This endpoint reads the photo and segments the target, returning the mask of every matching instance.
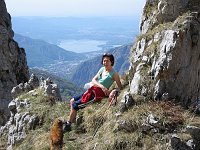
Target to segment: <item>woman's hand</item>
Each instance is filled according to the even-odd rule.
[[[109,102],[112,102],[112,104],[116,104],[118,91],[119,90],[115,89],[111,91],[109,95]]]
[[[109,97],[109,101],[110,101],[115,97],[118,92],[118,90],[116,89],[114,89],[110,92]]]

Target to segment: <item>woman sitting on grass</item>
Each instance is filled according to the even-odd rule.
[[[74,123],[76,118],[77,112],[80,109],[84,109],[87,104],[92,102],[95,101],[99,101],[104,98],[109,96],[110,100],[111,99],[114,97],[115,93],[116,92],[120,90],[122,86],[121,83],[118,73],[114,71],[113,67],[114,63],[114,57],[112,54],[106,53],[102,56],[102,62],[103,66],[94,77],[91,82],[93,86],[90,88],[84,93],[80,95],[73,97],[70,101],[71,110],[70,108],[69,120],[66,122],[64,122],[64,129],[63,127],[64,132],[72,130],[71,129],[71,123]],[[117,90],[115,90],[111,92],[109,89],[115,80],[118,87]]]

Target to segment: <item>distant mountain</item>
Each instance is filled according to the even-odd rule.
[[[65,40],[78,40],[82,39],[102,41],[106,41],[106,45],[102,45],[102,47],[109,47],[113,45],[123,45],[132,42],[135,36],[139,34],[139,28],[138,26],[139,22],[139,18],[133,17],[121,17],[90,17],[86,18],[70,17],[13,17],[12,22],[13,28],[16,33],[36,39],[41,39],[50,43],[58,45],[60,41]]]
[[[34,74],[40,78],[40,77],[44,77],[45,79],[49,77],[50,77],[51,80],[59,86],[61,94],[63,100],[69,100],[69,98],[75,95],[79,94],[83,92],[83,89],[77,86],[71,82],[67,80],[51,74],[45,71],[37,69],[29,69],[30,74],[34,73]]]
[[[52,64],[58,61],[69,61],[82,60],[84,55],[82,54],[69,51],[67,51],[57,46],[46,42],[42,40],[34,39],[17,34],[15,34],[14,39],[19,43],[20,47],[21,47],[25,48],[28,64],[29,67],[42,67],[46,65]]]
[[[84,85],[85,83],[90,81],[100,68],[102,66],[101,61],[101,59],[102,55],[100,55],[95,57],[90,60],[84,62],[79,65],[73,75],[71,80],[77,84],[78,85]],[[128,70],[129,66],[129,60],[130,50],[132,45],[131,44],[129,45],[122,46],[115,48],[114,48],[108,51],[108,53],[112,53],[114,55],[115,59],[114,69],[122,75]]]

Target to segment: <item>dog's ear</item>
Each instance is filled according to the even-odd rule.
[[[63,121],[59,119],[58,118],[58,123],[61,127],[63,125]]]

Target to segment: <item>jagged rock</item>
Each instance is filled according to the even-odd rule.
[[[18,85],[19,89],[23,91],[24,89],[24,85],[25,84],[21,83]]]
[[[8,104],[12,99],[10,91],[11,91],[13,87],[20,83],[24,83],[24,82],[28,81],[29,76],[28,73],[28,69],[27,65],[25,51],[21,47],[20,49],[18,45],[13,39],[14,34],[12,30],[11,19],[10,15],[8,14],[4,0],[1,0],[0,3],[0,50],[1,48],[0,55],[0,105],[0,109],[3,113],[0,113],[0,126],[5,123],[6,120],[8,120],[9,112],[8,108]]]
[[[28,124],[28,129],[31,130],[35,129],[38,124],[39,126],[39,117],[35,115],[31,116],[30,116]]]
[[[163,93],[161,99],[162,100],[166,101],[169,100],[169,94],[167,93]]]
[[[32,88],[33,89],[38,87],[39,85],[39,80],[37,76],[33,74],[32,74],[28,82],[28,83]]]
[[[76,121],[76,125],[79,126],[82,122],[83,124],[83,115],[79,115],[81,116],[77,116]]]
[[[165,87],[165,84],[163,80],[158,80],[156,84],[155,83],[154,94],[154,99],[157,100],[161,99],[163,94],[162,93]]]
[[[52,94],[52,85],[47,85],[45,88],[45,92],[44,90],[45,94],[45,95],[49,95]]]
[[[40,80],[41,82],[40,84],[38,78],[34,75],[32,75],[28,83],[24,84],[20,84],[13,88],[12,93],[12,94],[16,96],[17,98],[16,98],[9,103],[8,106],[11,115],[9,120],[4,126],[0,128],[0,135],[6,133],[4,132],[8,132],[8,148],[6,149],[12,149],[12,145],[23,140],[26,136],[26,130],[33,130],[40,124],[42,119],[40,119],[37,115],[33,114],[31,114],[27,111],[28,112],[20,111],[22,110],[29,109],[31,103],[29,99],[22,99],[19,97],[17,97],[18,96],[22,93],[24,92],[28,92],[31,96],[37,97],[38,95],[38,91],[33,88],[38,88],[38,86],[44,90],[45,90],[44,94],[47,96],[50,96],[50,100],[52,99],[54,104],[57,100],[61,101],[61,98],[59,89],[57,85],[52,82],[49,78],[45,80]],[[81,131],[81,133],[85,131],[83,127]]]
[[[158,132],[158,131],[154,129],[154,127],[148,124],[144,123],[143,123],[141,127],[141,129],[142,133],[147,134],[151,132],[153,129],[155,134],[156,133]]]
[[[195,144],[193,139],[189,140],[186,142],[186,146],[187,144],[191,149],[195,149]]]
[[[44,80],[45,85],[49,85],[53,83],[50,78],[46,78],[48,79]]]
[[[39,120],[38,116],[34,115],[30,115],[30,113],[28,112],[21,112],[19,111],[23,108],[29,108],[30,104],[28,99],[26,99],[22,100],[17,98],[13,100],[12,100],[9,105],[9,109],[11,114],[11,116],[9,120],[5,125],[6,126],[2,126],[0,130],[0,134],[2,134],[6,132],[7,130],[8,134],[8,148],[6,149],[12,149],[12,145],[23,140],[26,136],[26,129],[30,130],[35,129],[35,127],[39,124]]]
[[[142,124],[141,128],[143,133],[147,134],[158,133],[173,133],[175,130],[177,126],[172,123],[165,123],[160,120],[155,115],[151,114],[150,113]]]
[[[59,88],[57,84],[52,84],[52,92],[53,96],[57,98],[58,101],[62,101]]]
[[[121,110],[119,113],[118,111],[115,115],[117,119],[121,116],[122,116]]]
[[[189,109],[194,110],[195,115],[196,114],[200,114],[200,96],[197,101],[195,101],[197,102],[190,106],[193,107]]]
[[[199,12],[199,7],[200,5],[198,0],[186,0],[182,1],[178,0],[159,0],[161,1],[152,0],[151,2],[147,1],[144,7],[144,10],[141,23],[140,28],[142,34],[146,33],[156,26],[156,25],[161,24],[167,22],[172,22],[176,20],[176,18],[188,11],[195,12]]]
[[[10,102],[8,106],[9,110],[10,110],[11,116],[16,113],[16,102],[14,100]]]
[[[146,97],[148,93],[148,89],[146,87],[142,87],[141,94],[141,95]]]
[[[158,123],[158,121],[155,116],[154,116],[151,114],[150,113],[147,117],[147,123],[151,125],[154,125]]]
[[[32,94],[33,96],[37,96],[37,94],[36,92],[35,94],[33,89],[34,89],[38,87],[39,87],[45,90],[44,94],[47,96],[53,96],[55,100],[60,101],[62,101],[61,94],[60,96],[60,91],[58,85],[53,83],[50,79],[51,78],[47,78],[45,81],[43,78],[39,80],[38,77],[33,74],[32,74],[29,81],[25,83],[26,84],[21,83],[15,87],[14,86],[11,92],[14,99],[15,98],[24,92],[33,92]]]
[[[160,129],[165,130],[163,126],[161,125],[159,121],[153,114],[149,114],[146,119],[144,123],[143,122],[141,129],[142,127],[142,132],[146,134],[147,134],[151,132],[155,133],[159,132]]]
[[[29,86],[31,85],[26,82],[24,85],[24,91],[27,92],[31,90],[32,90],[31,86]]]
[[[33,74],[32,74],[28,82],[24,83],[26,84],[21,83],[18,85],[14,87],[13,88],[11,92],[13,98],[15,98],[20,95],[24,92],[28,92],[33,89],[38,87],[39,85],[39,79]]]
[[[178,136],[176,135],[172,135],[171,142],[171,146],[173,150],[191,150],[193,149],[189,146],[185,144],[187,143],[182,142]]]
[[[15,88],[14,86],[11,92],[13,98],[15,98],[20,95],[23,91],[24,90],[17,85]]]
[[[38,86],[43,87],[44,87],[44,77],[40,77],[40,83],[39,81],[40,85]]]
[[[140,72],[142,64],[141,64],[137,66],[136,71],[134,74],[134,76],[131,82],[130,89],[130,90],[133,95],[139,93],[140,89],[140,85],[141,75],[140,74],[141,70]]]
[[[119,120],[116,122],[117,124],[113,131],[114,132],[122,131],[122,130],[129,133],[134,132],[137,128],[137,127],[134,123],[130,121]]]
[[[120,103],[119,110],[121,113],[131,108],[135,103],[130,93],[129,92],[125,92],[122,99]]]
[[[146,41],[143,37],[137,44],[136,49],[137,49],[134,53],[134,59],[133,57],[134,62],[135,62],[142,58],[142,55],[145,49]]]
[[[176,0],[162,0],[158,1],[147,1],[145,7],[140,27],[140,31],[142,35],[137,41],[133,47],[131,65],[130,73],[133,77],[131,79],[130,91],[132,95],[138,95],[148,96],[148,98],[162,100],[176,99],[180,101],[183,106],[187,107],[196,102],[200,94],[199,82],[200,80],[200,63],[199,59],[200,51],[199,52],[200,42],[200,3],[196,0],[188,0],[184,1]]]
[[[47,80],[42,79],[40,84],[40,88],[44,89],[45,90],[44,93],[46,96],[52,96],[54,97],[56,101],[62,101],[61,94],[60,96],[60,91],[58,85],[53,83],[50,78],[45,79]]]
[[[76,133],[86,133],[86,130],[83,124],[82,123],[84,122],[83,117],[83,115],[79,115],[78,117],[77,115],[76,122]]]
[[[186,129],[189,134],[190,132],[190,134],[194,140],[200,141],[200,128],[193,126],[187,126]]]

